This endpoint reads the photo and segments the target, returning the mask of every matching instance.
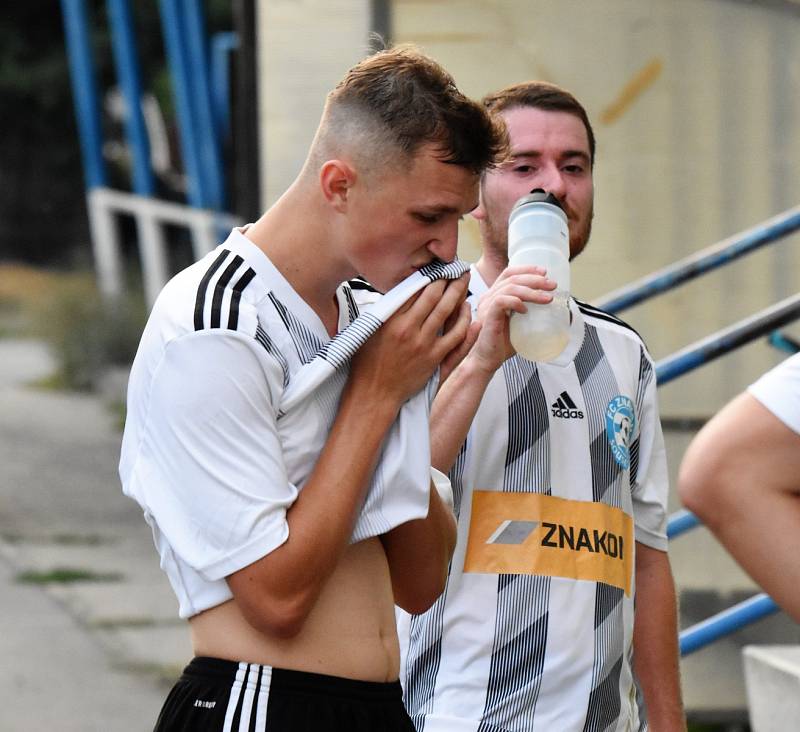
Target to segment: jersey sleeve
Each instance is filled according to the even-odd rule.
[[[297,489],[288,480],[277,427],[277,405],[284,378],[279,364],[252,337],[233,331],[207,330],[182,336],[168,344],[154,372],[134,475],[146,514],[155,522],[175,553],[208,580],[219,580],[268,554],[288,538],[286,512],[297,496]]]
[[[666,533],[669,482],[665,448],[658,407],[655,372],[652,360],[643,346],[640,352],[639,380],[637,397],[640,421],[636,464],[632,473],[632,498],[636,540],[654,549],[666,551],[668,544]]]

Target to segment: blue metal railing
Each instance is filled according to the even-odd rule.
[[[85,0],[61,0],[66,44],[76,116],[78,125],[86,187],[90,189],[106,185],[107,174],[102,152],[102,126],[97,82],[90,38]]]
[[[232,53],[239,48],[239,42],[238,35],[233,32],[218,32],[213,35],[211,39],[210,62],[211,96],[213,116],[217,137],[221,142],[227,139],[230,132],[230,58]]]
[[[696,254],[643,278],[600,299],[597,304],[608,311],[617,312],[642,302],[698,276],[731,262],[763,245],[776,241],[800,228],[800,206],[772,218],[759,225],[707,248]],[[655,367],[659,387],[761,336],[769,335],[770,343],[789,352],[796,352],[798,344],[775,330],[800,317],[800,294],[788,298],[756,314],[695,343],[658,362]],[[679,638],[680,654],[686,656],[744,627],[779,611],[778,605],[767,594],[761,593],[680,632]],[[667,536],[671,540],[701,525],[700,519],[689,511],[681,509],[668,518]]]
[[[800,352],[800,343],[794,339],[778,331],[775,331],[770,334],[769,339],[770,345],[788,354],[794,354]]]
[[[188,187],[187,198],[191,206],[222,211],[226,205],[220,129],[214,114],[224,125],[225,119],[214,107],[215,84],[224,84],[226,90],[228,64],[222,64],[212,78],[202,5],[194,0],[160,0],[162,27],[175,98],[183,161],[187,174]],[[86,0],[61,0],[67,50],[87,188],[106,187],[108,178],[102,152],[103,142],[101,111],[91,41],[91,25]],[[137,195],[152,196],[155,192],[155,181],[150,160],[150,145],[141,105],[142,89],[131,0],[106,0],[113,55],[120,87],[125,103],[124,127],[126,140],[132,156],[132,188]],[[229,53],[235,39],[227,37],[225,50]]]
[[[707,337],[656,363],[657,385],[661,386],[757,338],[768,334],[778,328],[800,317],[800,294],[790,297],[750,317]]]
[[[679,642],[681,656],[686,656],[723,637],[731,634],[746,626],[777,612],[780,608],[776,604],[767,594],[760,593],[685,630],[680,633]]]
[[[113,53],[120,85],[125,102],[124,118],[125,130],[132,156],[132,188],[135,193],[145,196],[155,195],[156,188],[150,160],[150,144],[141,104],[142,91],[140,70],[133,27],[133,20],[128,0],[108,0],[107,4],[109,21],[112,29],[111,37]]]
[[[725,239],[671,265],[655,272],[604,296],[594,303],[599,307],[610,312],[619,312],[675,287],[702,274],[707,273],[761,247],[784,237],[800,229],[800,206],[797,206],[741,233]]]
[[[181,144],[181,148],[188,174],[188,198],[191,205],[201,208],[218,208],[221,204],[221,170],[218,157],[218,147],[213,139],[213,124],[208,100],[201,98],[207,94],[208,87],[203,44],[194,38],[196,28],[203,21],[187,22],[187,14],[197,5],[176,0],[161,0],[159,4],[168,62],[173,81]]]
[[[700,520],[695,514],[687,510],[680,510],[669,516],[667,527],[667,536],[670,541],[702,524]]]

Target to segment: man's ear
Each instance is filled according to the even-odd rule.
[[[356,172],[350,164],[342,160],[334,159],[325,162],[320,169],[319,180],[322,192],[327,202],[337,211],[341,213],[345,212],[347,208],[350,188],[356,183]]]
[[[477,206],[471,212],[470,210],[470,215],[479,221],[485,220],[486,216],[482,192],[482,187],[479,194],[479,202]]]

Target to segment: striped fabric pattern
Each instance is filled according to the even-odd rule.
[[[232,330],[238,329],[239,311],[242,293],[255,276],[254,270],[246,266],[242,257],[234,254],[229,250],[223,249],[208,269],[199,284],[195,301],[194,316],[194,330],[225,327]]]
[[[301,362],[308,364],[323,347],[323,342],[278,299],[271,291],[268,297],[273,306],[291,337]]]
[[[222,732],[247,732],[266,729],[267,711],[272,671],[272,667],[241,662],[237,671],[227,706]]]
[[[339,369],[346,365],[361,346],[411,297],[436,279],[456,279],[468,271],[470,266],[459,260],[446,263],[437,260],[416,271],[375,302],[365,306],[349,326],[324,345],[320,344],[313,357],[306,362],[306,367],[295,375],[292,383],[285,392],[281,408],[285,412],[310,394]]]
[[[490,732],[495,729],[532,730],[542,677],[549,619],[548,605],[550,578],[543,577],[502,574],[498,576],[497,591],[497,615],[485,705],[479,732]]]

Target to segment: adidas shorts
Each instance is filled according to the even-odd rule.
[[[748,392],[760,402],[792,430],[800,434],[800,353],[786,359],[776,367],[769,371],[748,388]]]
[[[153,732],[414,732],[414,727],[404,708],[400,682],[384,683],[351,680],[337,677],[198,656],[191,661],[171,691],[161,711]]]

